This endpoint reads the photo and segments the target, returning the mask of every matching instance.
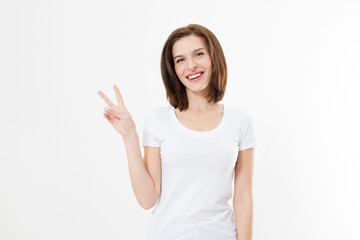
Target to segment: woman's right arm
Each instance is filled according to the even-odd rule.
[[[135,131],[134,133],[123,139],[125,145],[128,162],[129,172],[133,190],[138,201],[141,206],[145,209],[150,209],[155,205],[160,194],[161,175],[160,156],[160,147],[144,147],[144,161],[142,158],[140,150],[138,134]]]
[[[145,209],[149,209],[153,207],[159,197],[160,191],[160,176],[161,172],[160,159],[160,147],[145,147],[144,160],[143,160],[140,149],[139,140],[135,124],[130,114],[126,108],[119,90],[115,84],[114,89],[117,97],[118,105],[115,105],[105,94],[100,91],[98,93],[105,101],[110,108],[105,108],[104,116],[121,135],[122,135],[126,151],[128,162],[129,172],[133,190],[139,204]]]

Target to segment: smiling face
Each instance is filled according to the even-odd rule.
[[[174,57],[174,61],[175,71],[178,77],[183,84],[186,88],[186,91],[199,92],[205,92],[205,90],[208,86],[210,82],[212,69],[211,63],[211,59],[208,50],[208,46],[203,38],[195,35],[189,35],[181,38],[174,43],[172,50],[172,54]]]

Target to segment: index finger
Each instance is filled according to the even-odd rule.
[[[115,85],[113,86],[116,94],[117,100],[119,105],[124,106],[124,102],[121,94],[120,93],[120,92],[117,86]]]
[[[98,93],[104,100],[108,105],[109,106],[112,108],[113,107],[115,107],[115,105],[102,91],[98,91]]]

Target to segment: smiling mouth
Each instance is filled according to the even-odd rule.
[[[197,74],[196,74],[189,77],[190,76],[185,77],[189,80],[192,81],[198,80],[197,79],[201,78],[204,72],[202,72]]]

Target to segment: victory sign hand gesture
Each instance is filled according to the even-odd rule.
[[[122,97],[118,88],[115,84],[113,87],[117,98],[117,105],[114,104],[102,91],[98,91],[98,93],[104,100],[110,108],[105,107],[105,113],[103,113],[104,116],[117,131],[121,134],[124,139],[132,134],[136,133],[136,127],[134,122],[130,114],[126,108],[123,101]]]

